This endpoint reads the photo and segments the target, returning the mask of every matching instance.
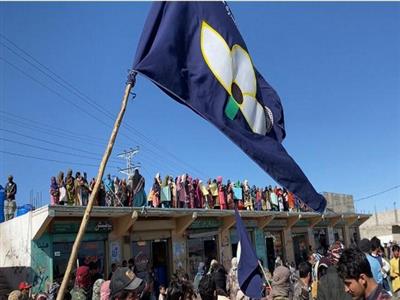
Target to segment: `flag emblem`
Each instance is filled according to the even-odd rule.
[[[224,113],[230,120],[234,120],[240,110],[243,115],[247,123],[253,132],[262,135],[269,133],[273,126],[273,116],[272,112],[268,107],[261,105],[256,98],[257,88],[257,82],[256,77],[251,59],[247,51],[237,44],[233,45],[232,50],[228,45],[222,36],[213,28],[207,22],[203,20],[201,26],[201,51],[204,59],[207,65],[215,77],[229,95],[225,108]]]

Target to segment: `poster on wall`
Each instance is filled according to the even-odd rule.
[[[110,247],[111,263],[117,263],[121,262],[121,249],[120,242],[118,241],[113,241],[111,242],[110,243]]]

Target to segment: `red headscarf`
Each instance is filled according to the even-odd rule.
[[[83,288],[85,289],[90,287],[91,283],[91,278],[89,270],[89,267],[86,266],[82,266],[77,269],[76,274],[75,286],[78,287]]]

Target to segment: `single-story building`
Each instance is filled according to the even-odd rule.
[[[234,210],[179,209],[115,207],[94,207],[83,239],[79,249],[77,264],[96,263],[100,272],[107,278],[112,263],[120,264],[124,260],[134,257],[148,260],[160,283],[166,284],[173,273],[180,271],[186,273],[193,279],[199,262],[207,262],[214,258],[221,262],[229,270],[231,258],[235,256],[238,240],[235,227]],[[10,288],[15,288],[20,281],[25,280],[33,283],[33,291],[46,290],[54,280],[63,276],[76,235],[86,207],[54,206],[45,206],[0,224],[0,272]],[[370,215],[349,213],[347,214],[299,212],[240,211],[258,256],[269,269],[273,269],[276,257],[279,256],[287,262],[297,264],[306,259],[309,250],[327,246],[336,240],[342,240],[346,246],[359,240],[359,226],[368,219]]]

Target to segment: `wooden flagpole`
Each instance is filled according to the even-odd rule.
[[[121,107],[113,128],[109,141],[101,162],[96,179],[95,185],[92,192],[83,217],[77,236],[74,242],[66,270],[63,279],[62,283],[57,296],[57,300],[63,300],[67,287],[71,272],[76,261],[79,247],[87,226],[93,206],[94,200],[99,189],[102,179],[106,165],[113,148],[117,134],[123,118],[126,109],[129,96],[130,92],[133,87],[135,83],[135,78],[136,74],[133,70],[129,75],[127,84],[125,88],[125,92],[122,101]]]
[[[268,278],[266,274],[263,266],[260,261],[258,261],[259,267],[260,267],[264,277],[267,283],[270,290],[272,289],[271,285],[270,284]]]

